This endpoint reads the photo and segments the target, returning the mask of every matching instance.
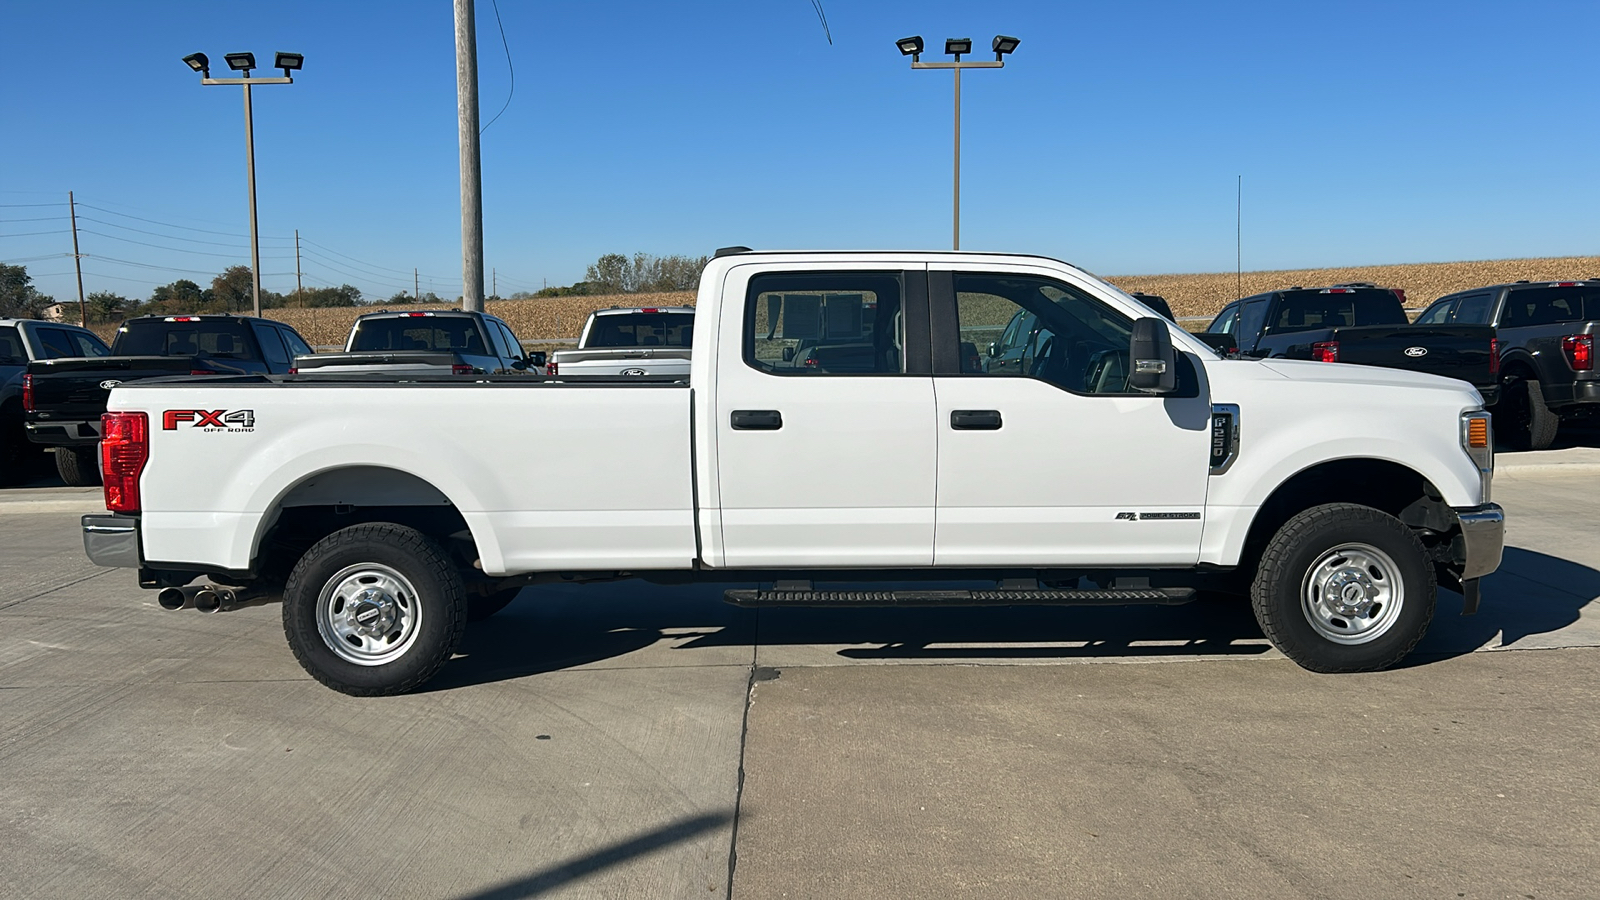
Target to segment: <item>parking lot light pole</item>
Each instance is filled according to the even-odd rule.
[[[945,53],[954,57],[955,62],[920,62],[920,54],[925,47],[921,36],[908,37],[895,42],[901,53],[912,57],[911,69],[948,69],[954,72],[954,148],[953,181],[953,249],[959,250],[960,184],[961,92],[961,70],[969,68],[997,69],[1004,67],[1004,56],[1013,52],[1020,41],[1014,37],[999,35],[993,39],[992,46],[995,56],[995,61],[962,61],[961,57],[972,52],[971,38],[948,39],[945,44]]]
[[[293,84],[292,72],[302,68],[303,58],[302,54],[281,52],[276,53],[274,67],[283,71],[283,77],[250,78],[250,71],[257,67],[253,53],[226,53],[225,58],[230,68],[243,73],[241,78],[211,78],[208,57],[203,53],[194,53],[182,59],[194,71],[202,73],[202,85],[242,85],[244,90],[245,135],[247,155],[247,173],[253,304],[255,317],[261,317],[261,284],[253,140],[252,85]]]

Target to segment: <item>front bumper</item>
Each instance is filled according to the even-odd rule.
[[[139,568],[141,564],[139,517],[115,514],[94,514],[82,516],[81,523],[85,550],[91,561],[100,567]]]
[[[1480,506],[1455,509],[1461,530],[1461,542],[1456,561],[1461,565],[1460,579],[1464,582],[1490,574],[1498,568],[1502,558],[1504,542],[1504,511],[1498,504],[1487,503]]]

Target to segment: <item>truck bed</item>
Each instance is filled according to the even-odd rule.
[[[691,348],[619,348],[566,350],[554,352],[549,358],[556,375],[622,376],[679,375],[687,376],[690,370]]]
[[[339,503],[340,483],[316,484],[317,473],[349,465],[411,473],[444,493],[432,502],[455,505],[478,538],[482,570],[490,575],[553,569],[687,569],[696,557],[690,438],[690,391],[682,383],[559,384],[509,376],[501,379],[378,383],[359,378],[350,383],[270,378],[218,379],[131,385],[113,395],[113,409],[214,413],[209,419],[248,423],[205,428],[206,419],[164,421],[165,412],[150,412],[150,461],[144,473],[146,559],[248,568],[260,515],[297,487],[310,503]]]

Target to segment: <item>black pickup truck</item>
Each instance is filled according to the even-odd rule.
[[[68,485],[88,485],[100,483],[96,448],[101,437],[100,422],[110,390],[121,383],[152,378],[193,375],[288,374],[293,356],[312,352],[306,342],[290,326],[274,321],[224,315],[145,316],[125,321],[116,334],[109,356],[30,361],[25,376],[28,387],[25,406],[26,428],[30,441],[52,448],[58,473]]]
[[[1600,342],[1600,278],[1580,281],[1518,282],[1473,289],[1439,298],[1418,319],[1419,326],[1482,324],[1496,327],[1501,357],[1502,393],[1494,408],[1496,433],[1515,449],[1544,450],[1554,441],[1561,422],[1600,415],[1600,374],[1595,361],[1596,344]]]
[[[1243,356],[1304,359],[1404,369],[1454,378],[1472,383],[1490,404],[1499,395],[1499,359],[1494,328],[1486,325],[1410,324],[1399,292],[1366,283],[1346,283],[1323,288],[1294,287],[1255,295],[1230,303],[1207,328],[1207,334],[1219,336],[1207,343],[1231,345]]]

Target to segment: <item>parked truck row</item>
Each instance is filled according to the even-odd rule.
[[[1471,383],[1421,372],[1219,352],[1132,297],[1068,264],[1040,257],[966,253],[762,253],[733,247],[709,261],[698,292],[688,376],[597,379],[517,376],[235,375],[127,382],[111,390],[101,450],[108,513],[83,518],[85,549],[98,564],[130,567],[167,607],[240,605],[279,599],[290,648],[311,676],[340,691],[367,696],[413,690],[449,663],[468,617],[489,615],[522,585],[636,578],[721,585],[728,601],[746,606],[1181,603],[1206,590],[1246,596],[1269,640],[1300,665],[1326,673],[1382,669],[1406,656],[1435,614],[1437,585],[1460,590],[1472,612],[1480,579],[1500,563],[1504,516],[1491,499],[1493,424]],[[453,422],[493,423],[493,442],[478,429],[437,427]]]

